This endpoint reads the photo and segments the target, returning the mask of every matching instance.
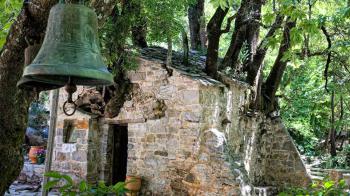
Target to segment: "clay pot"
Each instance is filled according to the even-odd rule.
[[[44,149],[44,147],[42,146],[31,146],[28,156],[31,161],[32,164],[36,164],[38,160],[37,159],[37,155],[36,155],[39,150]]]
[[[140,190],[141,186],[141,177],[139,176],[126,176],[125,184],[125,188],[131,192],[127,193],[127,195],[137,195],[137,192]]]
[[[182,180],[183,185],[184,184],[188,191],[188,193],[190,196],[194,196],[197,195],[197,194],[201,187],[199,183],[195,183],[184,181],[186,180]]]

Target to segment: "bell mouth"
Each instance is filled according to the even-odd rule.
[[[91,86],[106,86],[114,84],[113,76],[106,68],[102,67],[95,68],[79,66],[78,68],[74,68],[77,66],[67,64],[61,65],[34,64],[31,64],[24,69],[23,78],[16,84],[20,88],[30,88],[37,87],[49,90],[62,87],[70,81],[74,84],[78,85]]]
[[[22,77],[17,83],[17,87],[21,89],[32,90],[33,90],[35,87],[37,91],[46,91],[55,89],[63,87],[63,85],[56,85],[46,82],[48,81],[39,80],[39,79],[28,76],[24,77]]]
[[[75,85],[94,86],[111,85],[115,82],[113,80],[113,76],[106,68],[102,67],[95,67],[95,68],[79,66],[77,69],[75,65],[62,64],[64,65],[33,64],[26,67],[23,75],[24,77],[28,76],[36,79],[40,81],[46,82],[55,85],[66,85],[70,78],[72,83],[77,84]]]

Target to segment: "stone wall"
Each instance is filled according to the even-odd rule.
[[[223,104],[221,113],[227,112],[225,116],[220,120],[229,119],[230,123],[224,128],[227,139],[227,156],[231,158],[231,163],[234,168],[241,168],[240,172],[244,171],[239,178],[247,178],[246,182],[249,182],[253,187],[272,186],[279,188],[286,186],[306,186],[311,182],[305,167],[295,146],[292,139],[283,124],[280,118],[272,120],[266,118],[262,113],[252,113],[248,108],[251,93],[249,86],[238,81],[230,80],[222,76],[221,79],[227,86],[227,92],[223,93],[220,97],[226,97],[226,105]]]
[[[95,164],[100,161],[98,156],[100,149],[100,139],[102,134],[99,127],[98,120],[86,114],[80,113],[78,110],[73,116],[69,117],[64,114],[62,108],[64,102],[67,98],[67,94],[60,88],[59,104],[54,144],[52,170],[71,175],[76,180],[86,179],[93,183],[98,180],[99,170],[99,166]],[[65,131],[71,122],[72,126],[71,129],[72,133],[71,141],[65,141]],[[84,89],[79,88],[78,93]]]
[[[35,184],[40,185],[43,180],[44,171],[45,169],[45,165],[33,164],[32,164],[29,162],[25,162],[23,166],[22,170],[18,178],[17,177],[17,182],[26,184],[24,183]]]
[[[128,175],[140,175],[143,179],[141,192],[146,195],[187,195],[188,188],[183,181],[191,182],[200,186],[198,195],[252,195],[264,186],[281,187],[285,185],[304,185],[309,181],[305,168],[293,143],[281,121],[265,119],[260,113],[252,114],[247,111],[251,95],[250,87],[244,83],[221,76],[220,82],[213,80],[202,74],[190,74],[181,67],[164,68],[161,61],[140,58],[140,68],[136,71],[130,71],[128,76],[132,84],[131,99],[126,101],[119,115],[112,119],[93,119],[89,116],[78,112],[72,117],[63,116],[61,110],[58,119],[55,144],[54,169],[80,176],[94,182],[99,179],[109,182],[111,177],[111,139],[113,131],[110,124],[128,124],[128,158],[127,171]],[[72,144],[64,144],[62,139],[65,119],[74,119],[79,136],[76,142]]]

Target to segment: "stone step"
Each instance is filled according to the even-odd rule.
[[[315,176],[311,175],[312,182],[313,181],[321,181],[325,178],[324,177],[320,176]]]
[[[272,196],[277,195],[278,191],[279,190],[275,187],[269,186],[265,186],[267,187],[254,187],[253,190],[253,194],[251,195],[258,196]]]
[[[328,175],[326,172],[312,171],[311,170],[310,175],[315,176],[320,176],[324,177]]]
[[[328,172],[333,170],[335,169],[330,169],[316,168],[311,167],[311,168],[308,169],[311,171],[316,171],[328,173]],[[350,170],[341,169],[337,169],[335,170],[344,174],[350,174]]]

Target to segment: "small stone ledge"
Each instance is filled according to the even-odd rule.
[[[137,123],[142,123],[146,121],[144,118],[136,119],[122,119],[122,120],[110,118],[105,118],[104,121],[105,123],[110,124],[122,124]]]

